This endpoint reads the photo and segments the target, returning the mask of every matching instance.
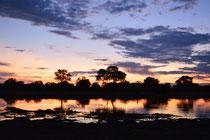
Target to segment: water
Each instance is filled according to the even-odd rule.
[[[52,99],[30,100],[8,100],[0,99],[0,121],[9,120],[19,117],[26,117],[31,120],[54,119],[61,119],[65,121],[75,121],[84,123],[97,122],[101,119],[105,121],[116,118],[120,121],[126,118],[133,119],[135,118],[136,121],[148,120],[161,119],[173,119],[184,118],[188,119],[203,118],[210,118],[210,99],[198,99],[194,100],[188,99],[165,99],[161,100],[149,99],[129,100],[125,101],[117,99],[115,100],[93,99],[87,100],[66,100]],[[101,118],[100,114],[105,112],[107,116],[103,115]],[[155,114],[155,117],[151,117]],[[161,114],[159,116],[156,114]]]

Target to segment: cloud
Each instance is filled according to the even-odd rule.
[[[207,55],[203,54],[199,56],[193,56],[192,58],[192,49],[194,45],[205,45],[210,43],[210,34],[198,33],[192,32],[187,28],[176,28],[172,29],[168,27],[163,27],[159,26],[158,28],[156,27],[150,28],[145,30],[141,29],[137,29],[129,32],[130,35],[133,35],[140,39],[133,40],[126,38],[128,39],[116,39],[112,40],[110,44],[115,47],[119,49],[121,49],[122,53],[129,57],[133,57],[137,58],[139,57],[144,58],[148,58],[156,62],[162,63],[177,62],[193,63],[193,61],[202,61],[202,59],[206,59],[210,57],[204,57]],[[149,32],[150,33],[148,39],[142,39],[142,35],[143,35]],[[124,34],[122,35],[128,35],[128,32],[123,32]],[[209,58],[207,61],[208,61],[209,64]]]
[[[210,34],[206,33],[198,33],[191,27],[183,27],[171,28],[168,26],[157,26],[145,29],[139,28],[122,28],[117,31],[109,33],[105,32],[100,33],[105,35],[98,36],[98,39],[105,39],[100,37],[108,35],[106,34],[111,34],[112,37],[109,39],[110,43],[109,44],[120,51],[120,54],[122,54],[126,57],[139,58],[146,58],[156,63],[161,64],[168,64],[171,62],[177,62],[196,65],[194,67],[190,67],[180,68],[179,70],[171,71],[161,71],[155,72],[161,74],[198,74],[210,74],[210,52],[209,48],[210,44]],[[133,67],[127,70],[133,73],[138,73],[139,71],[143,73],[149,73],[148,68],[144,69],[136,63],[127,62],[125,63],[118,63],[124,67],[129,67],[127,68]]]
[[[162,66],[158,66],[146,65],[142,65],[139,63],[129,61],[127,62],[117,62],[110,65],[115,65],[124,69],[128,72],[130,73],[137,74],[150,75],[154,73],[150,71],[150,69],[159,67],[163,67]]]
[[[27,50],[21,49],[17,49],[14,51],[19,52],[25,52]]]
[[[100,31],[96,31],[92,32],[93,36],[90,38],[94,40],[100,39],[109,40],[117,37],[119,34],[115,32],[111,32],[110,30],[104,30]]]
[[[144,35],[145,34],[154,33],[165,32],[169,31],[169,27],[167,26],[157,26],[150,28],[146,29],[138,28],[121,28],[120,31],[121,35],[132,36]],[[187,28],[183,28],[183,30],[189,29]]]
[[[159,74],[165,75],[174,74],[183,74],[181,75],[186,74],[192,74],[192,72],[188,71],[183,71],[179,70],[181,71],[157,71],[154,73]]]
[[[94,61],[101,61],[105,62],[109,60],[108,59],[102,58],[97,58],[99,59],[94,59]]]
[[[181,69],[191,71],[191,73],[200,74],[210,74],[210,66],[208,65],[209,63],[210,62],[206,63],[202,63],[202,62],[196,65],[196,66],[192,68],[190,68],[186,67]]]
[[[23,0],[19,1],[15,0],[1,0],[0,3],[0,16],[21,19],[30,21],[35,25],[42,25],[59,28],[64,29],[78,30],[82,28],[87,24],[87,23],[81,20],[82,19],[86,17],[88,13],[87,8],[87,6],[89,2],[89,0]]]
[[[0,60],[0,66],[11,66],[11,64],[6,62],[1,62]]]
[[[193,76],[193,78],[205,81],[208,83],[210,82],[210,78],[209,80],[210,76],[210,75],[197,75]]]
[[[11,48],[15,49],[15,47],[9,46],[5,46],[4,48],[9,49],[13,49]]]
[[[98,9],[102,9],[107,11],[113,14],[116,14],[124,12],[143,12],[141,11],[147,7],[147,6],[145,2],[141,0],[109,0],[105,2],[98,7]]]
[[[31,67],[23,67],[24,69],[33,70],[48,70],[50,68],[44,67],[39,67],[35,68]]]
[[[44,67],[39,67],[36,69],[41,70],[48,70],[50,68]]]
[[[197,4],[198,0],[175,0],[173,1],[178,3],[178,5],[173,7],[169,9],[169,11],[184,10],[192,9],[194,6],[195,5]]]
[[[60,35],[73,39],[78,39],[78,37],[72,35],[72,33],[68,31],[55,30],[51,30],[49,31],[58,35]]]
[[[85,75],[83,74],[88,75],[92,76],[97,74],[97,70],[93,69],[92,70],[86,71],[75,71],[71,72],[72,76]]]
[[[33,50],[21,49],[20,49],[16,47],[8,46],[3,47],[6,49],[10,49],[16,52],[21,52],[19,53],[27,52],[31,52]]]
[[[157,5],[158,3],[158,5],[162,5],[168,9],[168,11],[172,11],[183,10],[187,10],[191,9],[196,5],[199,0],[154,0],[153,3]]]
[[[17,74],[10,72],[0,72],[0,77],[4,78],[2,77],[8,77],[15,76]]]
[[[107,11],[112,14],[128,13],[129,14],[142,13],[148,7],[153,9],[151,2],[147,2],[147,4],[145,0],[102,0],[104,1],[98,0],[23,0],[19,1],[15,0],[0,0],[0,17],[7,17],[25,20],[32,22],[33,25],[40,25],[44,26],[53,27],[53,28],[50,32],[68,37],[68,38],[77,39],[78,37],[72,35],[72,31],[82,30],[85,31],[90,30],[91,23],[86,19],[94,14],[101,14],[100,11]],[[198,0],[151,0],[157,5],[167,5],[172,6],[168,10],[172,11],[180,9],[190,9],[196,4]],[[96,39],[100,38],[109,39],[113,37],[109,34],[99,33],[95,33],[92,39]],[[143,14],[147,15],[148,13]]]

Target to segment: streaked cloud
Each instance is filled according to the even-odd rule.
[[[129,62],[124,61],[126,62],[118,62],[111,64],[114,65],[115,65],[124,69],[128,72],[131,73],[136,74],[149,75],[154,74],[154,72],[150,71],[150,69],[159,67],[163,67],[161,66],[157,66],[147,65],[143,65],[139,63],[135,62],[127,61]]]
[[[58,30],[51,30],[49,31],[58,35],[60,35],[73,39],[78,39],[78,37],[72,35],[72,33],[68,31]]]
[[[0,60],[0,66],[11,66],[11,64],[6,62],[1,62]]]
[[[98,9],[102,9],[107,11],[113,14],[116,14],[124,12],[142,12],[147,6],[144,0],[108,0],[106,1],[102,4],[98,6]]]
[[[140,57],[144,58],[148,58],[154,61],[155,62],[163,63],[167,63],[175,61],[188,63],[192,63],[195,61],[204,61],[204,58],[209,64],[209,60],[206,59],[210,56],[206,53],[200,54],[197,56],[192,56],[192,52],[193,46],[198,44],[203,45],[210,44],[210,34],[204,33],[199,33],[193,32],[192,33],[193,29],[185,28],[173,28],[158,26],[159,27],[155,27],[147,29],[138,29],[134,30],[134,29],[127,32],[126,29],[123,30],[122,35],[126,34],[125,35],[135,36],[137,37],[136,41],[128,38],[124,39],[117,39],[111,40],[111,45],[121,50],[126,56],[131,57],[137,58]],[[149,37],[146,39],[142,39],[141,35],[145,35],[146,33]]]
[[[50,68],[44,67],[39,67],[36,69],[41,70],[48,70]]]
[[[12,72],[0,72],[0,77],[4,77],[2,78],[7,77],[16,76],[16,74]]]
[[[166,7],[167,7],[168,10],[171,11],[183,10],[187,10],[191,9],[196,5],[199,0],[154,0],[154,4],[162,5]]]
[[[14,51],[19,52],[25,52],[27,50],[21,49],[17,49]]]
[[[0,3],[0,16],[21,19],[25,20],[30,21],[35,25],[42,25],[59,28],[64,29],[78,30],[82,28],[87,24],[87,23],[81,20],[82,19],[86,17],[88,13],[86,8],[89,2],[89,0],[23,0],[19,1],[15,0],[1,0]]]
[[[86,75],[91,76],[92,75],[96,75],[97,74],[97,70],[93,69],[92,70],[84,71],[73,71],[71,72],[72,76]]]
[[[98,59],[94,59],[94,61],[100,61],[105,62],[109,60],[105,58],[96,58]]]

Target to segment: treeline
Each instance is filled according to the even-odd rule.
[[[59,92],[57,91],[68,92],[65,96],[82,96],[89,97],[94,96],[100,97],[104,96],[109,97],[117,96],[122,97],[132,97],[149,96],[148,92],[149,93],[156,93],[153,95],[167,96],[173,92],[180,95],[192,96],[192,94],[200,92],[199,96],[204,94],[210,97],[210,85],[203,86],[193,83],[193,78],[189,76],[183,76],[176,80],[175,84],[172,85],[169,83],[160,84],[158,79],[151,77],[147,77],[143,82],[139,82],[131,83],[125,80],[126,74],[118,69],[118,67],[114,66],[110,66],[106,69],[100,69],[97,73],[96,78],[96,82],[91,84],[88,78],[82,77],[78,78],[75,84],[70,83],[71,79],[71,73],[64,69],[60,69],[55,72],[55,78],[59,83],[49,82],[45,83],[45,84],[41,81],[37,81],[30,83],[26,84],[22,81],[18,81],[12,78],[5,81],[4,83],[0,84],[0,92],[1,90],[0,96],[5,95],[6,91],[14,92],[21,91],[27,92],[27,91],[32,92],[45,92],[51,94],[47,91],[54,92]],[[85,92],[85,93],[89,92],[89,94],[84,94],[82,95],[78,92]],[[59,97],[60,95],[64,96],[65,95],[60,93],[56,93]],[[99,86],[98,82],[102,83]],[[30,96],[29,92],[27,96]]]

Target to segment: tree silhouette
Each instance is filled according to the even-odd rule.
[[[62,69],[58,69],[56,73],[55,71],[55,80],[56,80],[62,83],[62,82],[66,82],[71,81],[71,76],[70,72],[66,71],[68,70]]]
[[[92,84],[92,88],[95,89],[100,89],[100,85],[96,82]]]
[[[41,81],[36,81],[34,82],[33,82],[29,84],[28,85],[29,88],[35,90],[39,90],[43,88],[44,86],[43,82]]]
[[[148,86],[152,86],[157,85],[159,84],[159,80],[152,77],[147,77],[144,81],[144,85]]]
[[[9,89],[22,88],[24,86],[24,82],[22,81],[17,81],[17,80],[13,78],[10,78],[4,82],[4,87]]]
[[[176,85],[192,85],[193,83],[193,78],[188,76],[184,76],[180,77],[177,81],[176,79]]]
[[[107,80],[108,78],[107,79],[108,75],[108,71],[104,69],[100,69],[97,73],[96,80],[100,81],[104,81],[103,82]]]
[[[86,77],[82,77],[78,78],[76,83],[76,87],[80,89],[86,89],[90,88],[91,83],[90,83],[89,79],[86,79]]]
[[[126,74],[124,72],[120,71],[119,71],[117,66],[110,66],[108,67],[106,68],[108,69],[100,69],[97,73],[96,79],[99,81],[103,81],[103,82],[107,81],[111,81],[115,83],[116,82],[121,82],[125,80],[126,76]]]

